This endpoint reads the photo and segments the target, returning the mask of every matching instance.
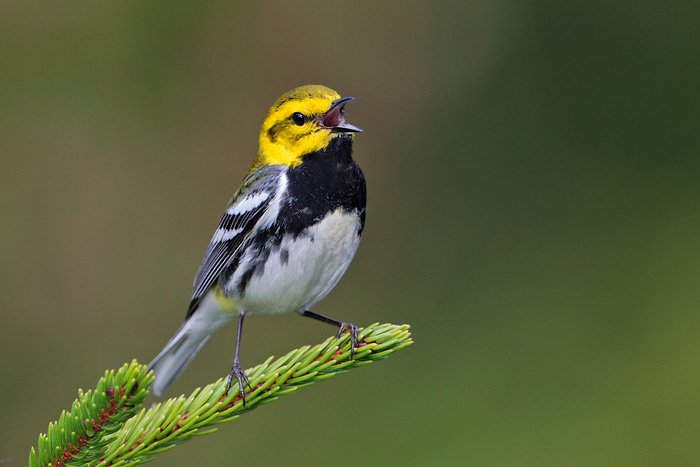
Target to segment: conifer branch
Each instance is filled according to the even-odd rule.
[[[383,358],[412,343],[408,325],[375,324],[360,330],[353,360],[350,360],[350,342],[347,333],[339,340],[331,337],[323,343],[312,347],[304,346],[274,361],[272,356],[261,364],[247,371],[251,386],[246,394],[246,404],[244,408],[236,382],[225,396],[227,379],[223,378],[202,388],[196,388],[188,398],[182,396],[155,404],[151,408],[139,410],[153,380],[152,373],[146,373],[146,366],[133,361],[117,371],[108,372],[99,381],[95,390],[83,394],[81,390],[69,413],[63,412],[57,422],[50,423],[47,433],[39,436],[38,450],[30,449],[29,467],[42,467],[85,466],[98,467],[142,464],[153,459],[156,455],[196,436],[210,433],[216,430],[215,425],[235,419],[241,415],[298,389]]]

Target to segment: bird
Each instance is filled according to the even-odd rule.
[[[291,90],[280,97],[269,110],[261,125],[257,153],[247,174],[228,204],[207,248],[194,280],[193,290],[184,322],[158,355],[148,365],[155,378],[150,391],[159,397],[185,369],[215,331],[237,320],[235,354],[226,389],[227,395],[235,377],[245,406],[244,381],[250,388],[250,382],[239,362],[244,316],[251,314],[277,314],[294,312],[338,327],[337,338],[346,332],[350,334],[352,360],[358,337],[358,327],[349,322],[341,321],[314,312],[310,309],[333,289],[352,261],[363,233],[366,213],[366,182],[362,171],[353,158],[353,135],[363,130],[345,121],[345,106],[354,97],[341,97],[336,91],[321,85],[306,85]]]

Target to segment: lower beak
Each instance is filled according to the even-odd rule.
[[[319,126],[337,133],[354,132],[363,132],[360,128],[346,122],[344,116],[344,107],[347,102],[354,99],[353,97],[344,97],[336,100],[332,102],[327,111],[323,114],[319,120]]]

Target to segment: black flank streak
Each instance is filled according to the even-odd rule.
[[[237,286],[237,291],[239,295],[242,295],[246,287],[253,275],[255,271],[255,267],[251,267],[242,275],[238,285]]]

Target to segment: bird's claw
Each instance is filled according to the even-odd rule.
[[[244,380],[247,385],[249,389],[252,389],[246,373],[241,367],[238,361],[234,361],[228,380],[225,395],[228,395],[230,389],[232,385],[233,377],[235,376],[238,382],[239,388],[239,394],[243,402],[243,406],[245,406],[245,392],[243,382]]]
[[[351,346],[350,351],[350,360],[354,360],[354,350],[357,344],[358,338],[358,334],[359,330],[357,326],[351,323],[341,322],[339,326],[339,330],[336,336],[337,341],[341,337],[344,332],[348,332],[350,335]]]

